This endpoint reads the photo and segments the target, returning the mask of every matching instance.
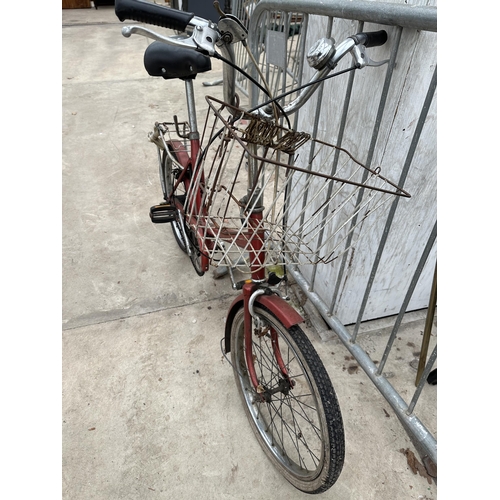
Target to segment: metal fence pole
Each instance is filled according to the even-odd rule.
[[[374,23],[398,27],[393,33],[390,61],[380,99],[367,157],[368,163],[372,160],[388,97],[401,39],[405,29],[437,32],[437,9],[433,7],[360,0],[331,0],[327,2],[319,0],[260,0],[253,5],[253,11],[249,23],[249,47],[253,54],[262,53],[261,25],[266,16],[274,12],[285,13],[303,13],[307,20],[312,15],[324,16],[328,18],[327,32],[332,28],[332,20],[336,18],[368,23]],[[392,345],[390,338],[381,365],[377,366],[356,340],[373,284],[399,202],[397,196],[390,209],[364,294],[352,336],[333,313],[343,275],[342,264],[338,273],[333,296],[326,301],[315,291],[316,269],[313,267],[312,278],[308,281],[297,266],[289,267],[290,274],[322,316],[325,321],[340,339],[393,409],[421,454],[437,463],[437,440],[414,414],[414,410],[424,385],[426,375],[431,369],[437,357],[437,346],[433,351],[427,363],[411,401],[408,405],[383,374],[382,370]],[[410,171],[424,125],[434,97],[437,84],[437,70],[435,70],[419,115],[415,117],[416,126],[400,177],[399,186],[403,186]],[[436,224],[423,254],[408,289],[391,335],[395,337],[418,279],[436,238]],[[345,93],[338,140],[342,142],[347,119],[354,79],[352,72]],[[258,104],[258,90],[253,84],[249,88],[250,106]],[[318,102],[312,133],[315,135],[322,106]],[[257,78],[257,71],[250,66],[251,75]],[[301,40],[302,48],[305,40],[304,36]],[[267,72],[273,71],[267,66]]]

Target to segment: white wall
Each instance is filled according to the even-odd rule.
[[[426,120],[405,188],[413,196],[409,199],[401,199],[375,280],[363,320],[397,314],[437,216],[436,211],[437,184],[436,93]],[[426,94],[436,66],[436,33],[404,29],[386,109],[384,113],[372,167],[381,166],[383,175],[397,182],[400,176]],[[362,161],[366,160],[387,66],[377,68],[369,67],[357,72],[342,146]],[[385,211],[371,229],[363,231],[362,238],[348,256],[349,265],[342,278],[338,299],[333,311],[344,324],[355,323],[387,215]],[[321,107],[318,138],[336,144],[348,76],[343,76],[326,82]],[[434,247],[408,309],[413,310],[427,307],[437,253]],[[330,303],[340,266],[340,260],[324,267],[316,274],[314,290],[322,297],[326,304]],[[386,60],[390,56],[391,42],[396,35],[396,28],[365,23],[364,31],[386,29],[390,37],[386,46],[368,49],[373,60]],[[306,49],[326,31],[326,19],[317,16],[310,16]],[[312,130],[317,105],[317,98],[313,98],[300,113],[298,129]],[[357,31],[357,22],[335,19],[333,27],[333,35],[337,42]],[[306,278],[311,278],[311,268],[304,265],[302,272]],[[415,4],[435,5],[435,2],[411,2]],[[304,80],[307,80],[311,70],[307,69]]]

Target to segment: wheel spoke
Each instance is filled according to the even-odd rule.
[[[279,379],[281,372],[274,359],[272,350],[270,350],[267,341],[265,344],[268,354],[264,351],[260,344],[253,342],[255,358],[259,371],[259,380],[261,381],[265,380],[268,389],[272,389],[279,384]]]
[[[270,419],[265,430],[270,436],[273,445],[278,445],[290,463],[295,463],[287,449],[285,437],[286,433],[298,457],[298,465],[304,469],[308,469],[301,452],[301,447],[305,449],[311,458],[315,469],[320,461],[319,457],[314,453],[306,439],[306,433],[302,429],[297,418],[299,417],[304,423],[310,427],[316,439],[321,439],[320,429],[309,417],[304,407],[316,412],[316,408],[300,401],[294,396],[284,396],[280,397],[278,393],[267,407]],[[261,380],[264,374],[263,365],[267,369],[270,375],[266,389],[273,390],[281,371],[274,357],[274,352],[268,342],[261,340],[260,344],[254,343],[254,348],[258,348],[258,355],[256,360],[260,370]],[[292,420],[292,426],[287,422],[283,414],[284,407],[287,409]],[[290,357],[288,348],[286,368],[290,369],[291,361],[295,360],[295,356]],[[262,402],[259,406],[259,418],[265,419],[261,408],[266,404]],[[299,397],[313,396],[309,393],[299,395]],[[303,377],[304,373],[299,373],[297,377]]]
[[[337,479],[342,467],[344,455],[344,440],[340,412],[330,380],[318,356],[300,328],[296,326],[287,329],[267,310],[256,303],[254,308],[260,321],[264,326],[252,340],[252,357],[259,385],[256,389],[250,379],[246,361],[244,333],[244,316],[243,309],[236,315],[231,328],[233,366],[248,416],[262,447],[272,462],[286,472],[286,478],[299,489],[308,493],[319,493],[328,489]],[[272,339],[269,333],[272,329]]]
[[[282,423],[286,428],[291,440],[294,445],[300,460],[304,463],[304,468],[307,468],[301,456],[299,442],[302,443],[305,448],[311,456],[315,466],[315,469],[320,460],[313,452],[306,438],[306,434],[308,434],[299,423],[295,417],[296,413],[290,404],[284,401],[287,397],[280,399],[281,407],[284,405],[289,408],[293,424],[293,428],[285,419],[282,419]],[[316,432],[316,436],[320,441],[321,437],[317,427],[313,425],[309,419],[304,419],[307,423],[311,424],[311,428]],[[286,449],[282,451],[286,453]]]
[[[316,412],[317,410],[316,408],[306,404],[298,400],[297,397],[293,395],[290,399],[293,399],[303,412],[300,412],[292,408],[290,403],[290,410],[299,416],[310,425],[312,429],[314,429],[318,437],[321,438],[321,429],[308,417],[306,411],[305,413],[304,407],[308,408]],[[303,396],[298,396],[301,397]]]
[[[299,443],[300,435],[296,431],[295,419],[293,418],[294,428],[292,433],[291,427],[285,420],[284,418],[281,418],[281,423],[282,427],[284,427],[297,454],[299,462],[298,465],[305,469],[308,469],[304,461],[300,452],[300,448]],[[282,440],[281,438],[282,445],[282,449],[284,454],[291,464],[296,462],[291,458],[290,453],[285,447],[284,445],[283,430],[282,433]],[[281,409],[284,401],[280,400],[280,405]],[[271,402],[270,406],[276,407]]]

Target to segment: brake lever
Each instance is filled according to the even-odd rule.
[[[389,59],[378,62],[379,61],[374,61],[370,58],[366,52],[366,47],[361,44],[354,46],[352,50],[352,56],[355,61],[355,66],[360,69],[366,66],[371,66],[376,67],[380,66],[389,62]]]
[[[165,37],[147,28],[140,26],[124,26],[121,31],[123,36],[128,38],[133,34],[137,34],[158,41],[173,45],[191,49],[213,56],[215,52],[215,46],[220,36],[213,24],[208,24],[204,25],[197,25],[193,31],[192,35],[188,37],[182,36],[177,37],[173,36]]]

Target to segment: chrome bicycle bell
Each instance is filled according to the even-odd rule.
[[[307,54],[307,59],[309,66],[317,70],[320,70],[326,66],[331,59],[335,53],[335,40],[332,38],[321,38],[310,48]]]

